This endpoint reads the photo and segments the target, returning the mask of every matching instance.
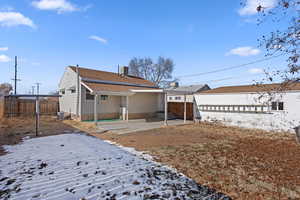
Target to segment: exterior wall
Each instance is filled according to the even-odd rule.
[[[158,112],[164,112],[165,106],[165,94],[163,93],[158,93],[157,96],[157,102],[158,108]]]
[[[184,95],[168,95],[168,102],[184,102]],[[192,104],[193,100],[193,95],[186,95],[186,102],[191,102]],[[176,100],[175,97],[180,97],[180,100]]]
[[[202,105],[264,105],[268,104],[267,100],[264,97],[262,100],[258,100],[259,94],[255,93],[247,93],[225,94],[196,94],[195,99],[197,107],[196,111],[197,117],[201,117],[201,120],[214,121],[220,121],[226,124],[239,126],[249,128],[256,128],[268,130],[279,130],[292,131],[294,127],[300,125],[300,114],[299,110],[300,106],[300,92],[286,92],[288,93],[277,95],[275,98],[275,102],[276,100],[284,102],[284,111],[271,111],[268,105],[268,112],[264,113],[248,113],[238,112],[240,113],[227,112],[199,111],[199,106]]]
[[[67,89],[74,86],[76,87],[77,83],[77,75],[72,69],[68,68],[67,67],[60,82],[59,87],[61,97],[59,99],[60,111],[62,112],[69,113],[75,115],[76,113],[77,96],[77,92],[81,93],[80,92],[80,88],[78,91],[77,88],[75,93],[71,93],[71,91]],[[62,94],[61,90],[64,89],[65,89],[65,94]],[[79,104],[79,115],[81,110],[80,105],[80,101]]]
[[[138,93],[132,96],[129,96],[129,119],[136,119],[149,117],[154,115],[158,111],[160,110],[158,102],[159,96],[161,94],[153,93]],[[126,107],[126,96],[108,96],[108,100],[102,101],[98,99],[97,113],[98,111],[98,119],[119,119],[121,114],[120,109],[122,107]],[[81,120],[94,120],[94,100],[86,100],[85,95],[86,97],[86,92],[85,88],[82,88],[82,94],[81,98],[82,106],[82,111]]]
[[[98,97],[97,105],[98,119],[115,119],[120,117],[119,113],[120,113],[121,100],[121,96],[108,96],[108,100],[100,100],[100,97]],[[86,90],[82,85],[82,90],[81,101],[82,105],[81,106],[82,110],[81,111],[81,120],[90,120],[94,119],[94,100],[87,100],[86,97]]]
[[[129,114],[146,113],[154,113],[160,110],[157,102],[158,96],[158,94],[156,93],[137,93],[134,95],[129,97]],[[126,104],[122,104],[125,106],[126,106]],[[126,99],[125,102],[122,103],[126,103]]]

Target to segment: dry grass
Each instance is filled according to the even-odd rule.
[[[67,125],[71,126],[77,129],[85,132],[92,133],[96,131],[96,127],[95,123],[87,122],[78,121],[74,120],[64,120],[63,123]]]
[[[300,199],[300,146],[295,141],[294,135],[286,133],[277,133],[233,127],[228,127],[218,124],[202,123],[198,125],[190,125],[165,128],[123,135],[116,135],[109,133],[96,136],[144,151],[147,151],[155,157],[157,161],[162,162],[174,167],[181,172],[197,181],[199,183],[210,186],[229,195],[235,199]]]

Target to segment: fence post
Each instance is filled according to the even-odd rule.
[[[294,129],[296,133],[296,139],[300,145],[300,126],[295,127]]]
[[[39,113],[40,115],[39,110],[39,98],[37,95],[36,100],[36,136],[38,136],[39,128]]]

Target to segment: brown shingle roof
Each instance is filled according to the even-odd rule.
[[[116,73],[103,71],[90,69],[86,68],[79,67],[79,74],[82,78],[93,79],[91,80],[110,81],[115,82],[136,84],[150,86],[150,87],[154,87],[156,85],[152,82],[139,77],[131,76],[122,76]],[[69,67],[76,72],[76,67],[72,66]]]
[[[300,83],[291,83],[287,85],[279,84],[269,84],[251,85],[231,86],[221,87],[210,90],[204,91],[199,94],[205,94],[224,93],[249,93],[258,92],[277,91],[288,91],[299,90],[300,92]]]

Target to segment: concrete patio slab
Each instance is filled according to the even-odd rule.
[[[124,134],[134,132],[149,130],[164,127],[164,121],[148,121],[144,119],[140,119],[142,120],[137,120],[121,121],[104,122],[100,122],[97,124],[98,130],[98,132],[105,132],[110,131],[117,134]],[[185,124],[183,120],[179,120],[175,119],[177,120],[168,120],[168,126],[172,126],[179,125],[190,124],[194,122],[192,121],[186,121],[186,123]]]

